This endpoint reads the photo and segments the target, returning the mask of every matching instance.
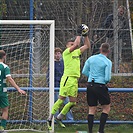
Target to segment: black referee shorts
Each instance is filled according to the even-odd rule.
[[[99,104],[103,105],[107,105],[110,104],[110,97],[108,91],[108,87],[107,86],[103,84],[95,83],[91,82],[93,83],[88,83],[87,88],[87,102],[89,106],[97,106]]]

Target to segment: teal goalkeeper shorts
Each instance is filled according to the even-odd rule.
[[[9,106],[9,104],[8,95],[6,94],[4,95],[0,95],[0,108],[4,108]]]
[[[62,76],[60,84],[60,88],[59,95],[65,97],[69,96],[73,97],[77,97],[78,91],[78,78],[76,77]]]

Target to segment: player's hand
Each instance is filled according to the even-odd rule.
[[[84,37],[88,35],[89,29],[87,25],[83,24],[82,25],[82,36],[84,36]]]
[[[77,35],[82,36],[80,35],[84,36],[87,36],[89,31],[89,29],[87,25],[83,24],[82,23],[79,27],[78,25],[77,31]]]
[[[25,91],[20,89],[20,90],[17,91],[21,94],[27,95]]]
[[[82,35],[82,25],[81,25],[77,27],[77,35],[80,36]]]

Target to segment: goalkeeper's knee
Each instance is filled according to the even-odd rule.
[[[70,109],[77,104],[75,103],[77,102],[69,102],[68,104],[71,106]]]
[[[53,106],[52,111],[52,112],[50,113],[55,114],[60,107],[63,103],[64,101],[60,99],[58,99]]]
[[[76,102],[68,102],[64,107],[61,112],[61,114],[66,115],[68,113],[66,112],[70,112],[69,111],[72,107],[76,105]]]

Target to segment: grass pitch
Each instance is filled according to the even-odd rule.
[[[119,125],[121,124],[116,124],[110,125],[112,124],[106,124],[105,131],[105,133],[133,133],[133,125],[127,124]],[[64,128],[60,128],[59,126],[55,124],[55,133],[76,133],[76,131],[87,131],[87,124],[70,124],[72,125],[67,124],[65,130]],[[8,132],[11,133],[38,133],[40,132],[25,131],[21,132],[23,131],[20,131],[16,132]],[[98,129],[98,126],[100,126],[95,124],[93,128],[93,132],[96,133],[97,133]],[[48,133],[47,131],[46,133]]]

